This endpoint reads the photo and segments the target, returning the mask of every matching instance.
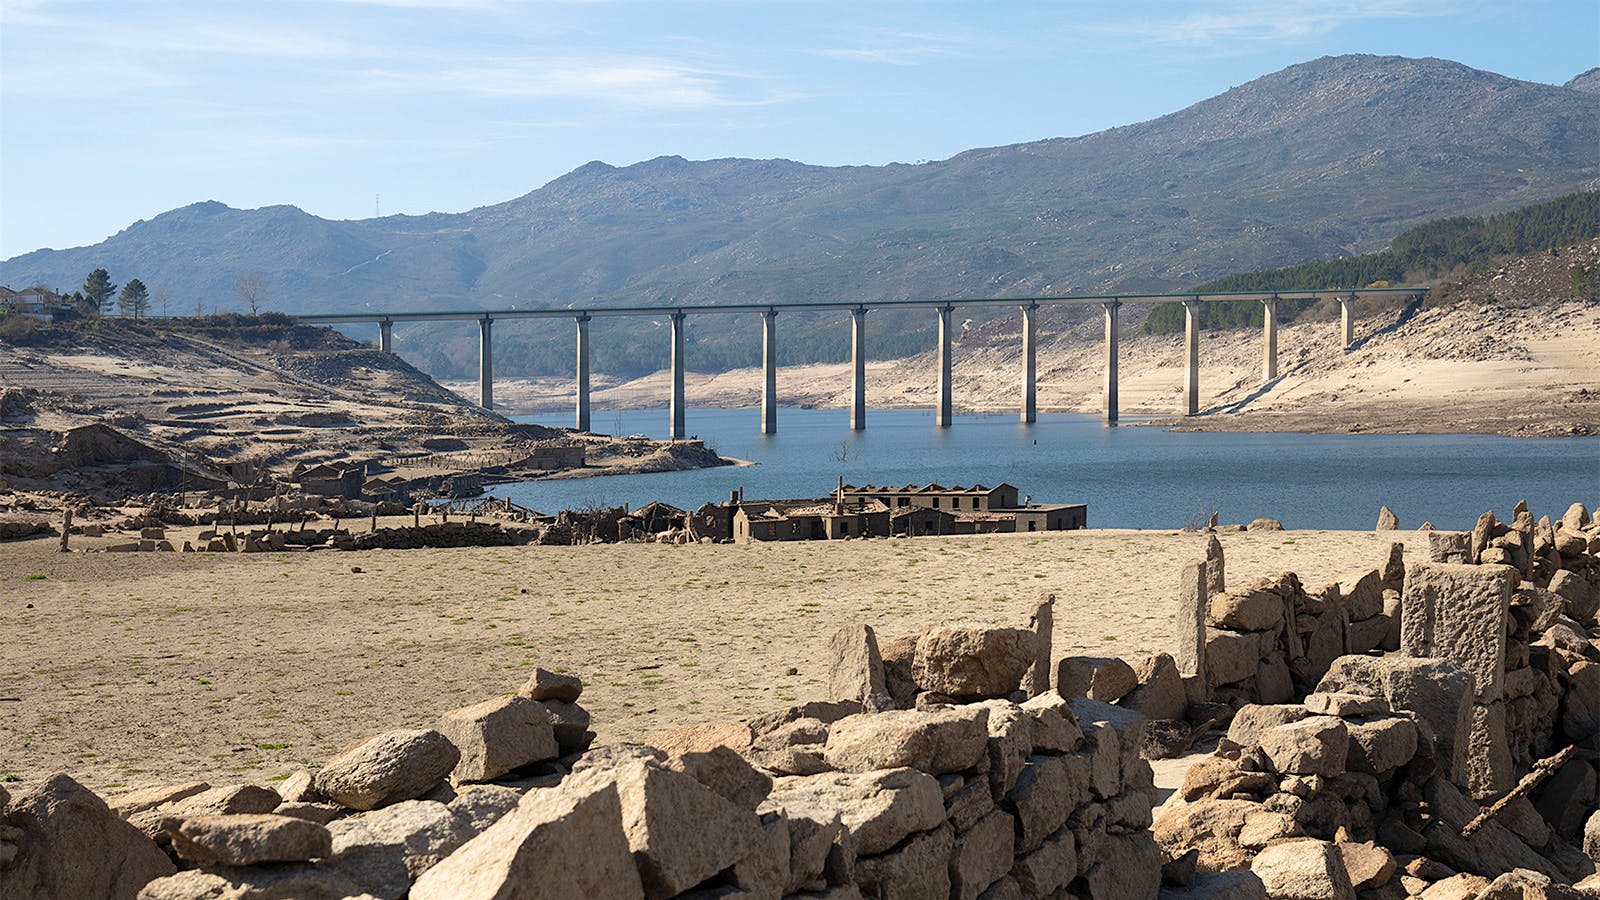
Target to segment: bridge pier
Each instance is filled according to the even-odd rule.
[[[1197,298],[1182,300],[1185,310],[1185,364],[1182,415],[1189,416],[1197,415],[1199,410],[1199,330],[1198,317],[1200,310],[1200,302]]]
[[[1341,348],[1348,350],[1354,342],[1353,328],[1355,295],[1353,293],[1347,297],[1340,298],[1341,331]]]
[[[685,421],[685,380],[684,335],[683,325],[685,314],[680,311],[673,311],[670,316],[671,324],[671,355],[672,389],[670,404],[670,440],[681,440],[686,436]]]
[[[850,430],[864,430],[866,423],[865,378],[865,348],[864,319],[867,312],[867,307],[856,307],[850,311],[852,323],[852,363],[853,373]]]
[[[1118,326],[1120,301],[1113,300],[1102,304],[1104,312],[1104,333],[1105,337],[1104,360],[1103,412],[1106,425],[1117,425],[1119,414],[1118,390],[1119,386],[1118,364],[1119,350],[1118,345],[1119,341]]]
[[[492,317],[485,315],[479,319],[480,333],[480,365],[479,382],[480,404],[483,408],[493,410],[493,404]]]
[[[951,318],[954,306],[946,305],[938,309],[938,394],[936,416],[936,427],[948,427],[952,424],[953,396],[951,346]]]
[[[1263,352],[1263,382],[1270,382],[1277,378],[1278,370],[1278,360],[1277,343],[1278,335],[1277,296],[1262,300],[1264,311]]]
[[[590,369],[590,351],[589,328],[591,317],[587,314],[582,314],[575,317],[577,332],[575,379],[576,380],[575,425],[578,432],[589,432],[591,428]]]
[[[777,430],[777,399],[775,318],[777,314],[776,309],[768,309],[761,313],[763,324],[763,340],[762,344],[763,372],[762,417],[761,434],[775,434]]]
[[[1035,302],[1022,307],[1022,349],[1023,365],[1020,421],[1024,424],[1034,424],[1037,418],[1036,389],[1036,313],[1039,305]]]
[[[392,353],[392,320],[385,319],[379,322],[379,348],[382,353]]]

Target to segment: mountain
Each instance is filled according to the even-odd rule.
[[[1374,250],[1408,226],[1443,215],[1481,215],[1600,185],[1594,135],[1600,132],[1600,104],[1582,75],[1570,87],[1528,83],[1436,59],[1340,55],[1296,65],[1155,120],[1087,135],[975,150],[927,164],[826,168],[779,160],[659,158],[623,168],[592,162],[520,198],[462,213],[329,222],[288,206],[244,211],[204,202],[139,222],[94,247],[30,253],[0,264],[0,283],[76,286],[93,267],[105,266],[116,279],[138,276],[177,313],[204,304],[239,307],[232,287],[242,274],[261,273],[270,308],[291,312],[362,308],[441,308],[962,296],[1178,289],[1226,274]],[[497,331],[497,366],[505,375],[570,369],[570,346],[520,337],[515,326]],[[665,341],[641,342],[649,323],[615,325],[624,340],[596,345],[596,370],[639,371],[660,364]],[[748,362],[757,351],[753,328],[700,336],[694,365],[709,368]],[[440,375],[459,372],[472,353],[468,339],[436,326],[412,356]],[[917,350],[928,323],[883,317],[874,329],[900,344],[875,344],[874,353]],[[844,351],[838,323],[829,323],[808,346],[785,341],[787,352],[827,359]]]
[[[1589,93],[1600,93],[1600,66],[1590,69],[1568,81],[1564,86],[1573,89]]]

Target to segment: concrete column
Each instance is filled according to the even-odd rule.
[[[1185,364],[1182,415],[1189,416],[1197,415],[1199,410],[1199,333],[1198,316],[1201,302],[1197,299],[1182,301],[1185,308]]]
[[[866,307],[858,307],[851,310],[852,328],[852,355],[853,377],[851,409],[851,430],[864,430],[866,423],[865,377],[865,349],[864,318],[867,312]]]
[[[575,317],[577,333],[575,379],[576,381],[575,426],[579,432],[589,432],[591,427],[590,341],[589,334],[590,315],[583,314]]]
[[[938,309],[938,395],[936,415],[936,426],[941,427],[948,427],[952,424],[953,398],[951,347],[951,318],[954,307],[947,305]]]
[[[386,319],[379,322],[380,335],[379,336],[379,348],[381,352],[388,353],[392,353],[392,322]]]
[[[1277,296],[1263,300],[1264,314],[1263,349],[1263,382],[1270,382],[1277,378],[1278,368],[1277,338],[1278,334]]]
[[[1352,293],[1349,297],[1340,298],[1341,324],[1341,344],[1344,349],[1349,349],[1354,341],[1353,329],[1354,315],[1353,304],[1356,296]]]
[[[670,314],[671,324],[671,353],[672,391],[670,405],[670,428],[669,439],[674,440],[682,439],[686,436],[685,421],[685,385],[684,341],[683,323],[685,314],[680,311],[675,311]]]
[[[1105,422],[1109,425],[1116,425],[1119,415],[1119,401],[1118,397],[1119,377],[1118,368],[1119,346],[1119,315],[1120,301],[1113,300],[1102,304],[1104,311],[1104,365],[1103,410]]]
[[[1038,308],[1037,302],[1022,307],[1022,347],[1023,367],[1020,421],[1025,424],[1035,423],[1037,418],[1036,389],[1036,315]]]
[[[777,398],[775,321],[777,310],[769,309],[762,312],[763,328],[763,368],[764,374],[762,404],[762,419],[761,434],[774,434],[777,430]]]
[[[479,377],[480,405],[486,409],[493,409],[492,319],[486,315],[479,318],[480,332],[480,373]]]

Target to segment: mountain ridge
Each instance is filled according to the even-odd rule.
[[[138,276],[183,312],[200,302],[237,307],[232,285],[242,274],[263,273],[271,308],[294,313],[333,308],[475,308],[593,303],[665,304],[1181,289],[1223,274],[1377,249],[1403,228],[1440,215],[1489,213],[1600,185],[1600,165],[1588,137],[1600,131],[1600,100],[1578,87],[1528,83],[1445,60],[1355,55],[1322,58],[1288,67],[1155,119],[1090,134],[968,150],[933,163],[827,167],[780,159],[689,160],[667,155],[621,167],[594,160],[513,199],[461,212],[335,222],[282,206],[245,211],[206,201],[143,220],[94,247],[29,253],[0,264],[0,281],[74,286],[92,267],[107,266],[115,278]],[[511,367],[570,367],[569,354],[527,349],[501,356]],[[734,362],[754,349],[709,336],[701,340],[702,358]],[[596,365],[653,364],[662,348],[643,346]],[[458,338],[430,331],[437,354],[459,357]],[[926,323],[888,322],[890,329],[924,331]]]

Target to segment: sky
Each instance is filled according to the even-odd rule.
[[[38,248],[92,245],[140,219],[205,199],[245,208],[288,203],[329,219],[465,210],[518,197],[593,159],[620,166],[660,156],[783,158],[829,166],[939,160],[972,148],[1078,135],[1157,117],[1295,63],[1344,52],[1442,57],[1519,79],[1558,84],[1600,63],[1600,4],[1592,0],[1193,0],[1186,2],[831,0],[647,0],[201,0],[0,0],[0,260]]]

